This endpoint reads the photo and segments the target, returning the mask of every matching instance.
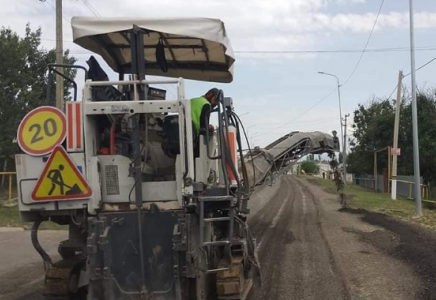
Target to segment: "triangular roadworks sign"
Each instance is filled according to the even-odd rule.
[[[36,184],[32,194],[32,200],[37,201],[68,200],[87,199],[91,197],[92,191],[82,174],[62,146],[57,146],[53,151],[47,162],[43,171]]]

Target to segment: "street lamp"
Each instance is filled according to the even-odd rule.
[[[343,166],[344,182],[346,182],[346,177],[345,179],[346,173],[346,167],[344,162],[346,161],[346,155],[345,140],[345,136],[343,131],[342,118],[341,100],[340,89],[341,85],[340,84],[339,78],[335,75],[333,74],[320,71],[318,71],[318,74],[325,75],[333,77],[335,77],[337,81],[338,99],[339,104],[340,122],[341,135],[341,139],[343,139],[343,144],[342,142],[343,149],[342,153],[343,157]]]
[[[417,113],[416,85],[415,68],[415,60],[414,37],[414,31],[413,8],[413,1],[409,0],[410,16],[410,44],[411,66],[411,73],[412,95],[412,116],[413,138],[413,154],[414,170],[415,190],[415,194],[416,208],[418,215],[422,215],[422,205],[421,194],[420,177],[419,154],[418,126]]]
[[[347,160],[347,154],[346,150],[347,146],[347,119],[350,115],[351,114],[347,114],[345,115],[344,124],[344,130],[343,149],[343,168],[344,180],[344,184],[346,184],[347,180],[346,176],[347,176],[346,166]]]

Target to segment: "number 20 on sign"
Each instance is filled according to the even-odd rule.
[[[47,106],[42,106],[30,111],[21,122],[18,129],[18,143],[21,149],[27,154],[36,156],[45,155],[53,151],[53,149],[64,141],[66,134],[66,118],[63,112],[55,107]]]

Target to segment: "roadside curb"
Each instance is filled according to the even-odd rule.
[[[0,227],[0,233],[13,232],[23,232],[25,229],[21,227]]]

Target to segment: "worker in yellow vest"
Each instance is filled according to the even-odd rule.
[[[194,130],[197,136],[200,134],[200,130],[208,128],[209,132],[214,132],[214,126],[209,123],[209,117],[208,113],[214,106],[218,105],[219,99],[219,89],[215,88],[210,89],[205,95],[200,97],[191,99],[191,113]]]

